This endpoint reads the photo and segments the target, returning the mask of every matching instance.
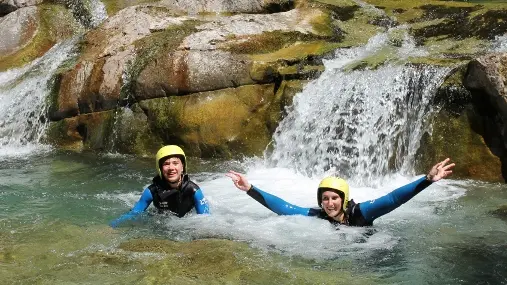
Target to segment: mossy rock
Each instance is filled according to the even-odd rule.
[[[19,50],[14,53],[7,56],[0,55],[0,71],[22,66],[45,54],[51,47],[58,42],[71,37],[81,30],[81,26],[79,24],[73,17],[71,12],[62,5],[46,3],[37,6],[38,12],[38,27],[35,36],[31,39],[29,43]]]
[[[45,135],[45,142],[57,147],[61,149],[80,151],[83,149],[83,138],[78,129],[79,123],[77,117],[74,117],[50,123]]]
[[[116,110],[113,129],[114,136],[113,141],[112,151],[122,153],[135,154],[141,156],[148,156],[156,152],[163,144],[159,136],[153,133],[148,122],[147,116],[145,114],[138,104],[134,104],[131,108],[121,108]]]
[[[503,160],[504,152],[495,138],[499,136],[495,130],[493,119],[488,117],[488,108],[479,95],[472,93],[463,86],[463,82],[467,69],[467,65],[461,65],[451,71],[438,90],[433,102],[441,110],[433,120],[431,137],[427,132],[423,137],[417,159],[416,168],[418,172],[426,172],[434,162],[449,156],[456,164],[453,176],[460,178],[470,178],[496,182],[504,180]]]
[[[113,130],[115,119],[115,111],[111,111],[99,112],[81,115],[74,117],[51,123],[46,134],[46,141],[61,148],[77,150],[88,149],[103,151],[111,151],[115,139]]]
[[[306,34],[295,31],[290,32],[278,31],[272,31],[268,32],[265,32],[261,34],[244,36],[235,36],[230,38],[227,42],[220,46],[221,49],[235,53],[246,54],[264,54],[276,52],[276,51],[290,46],[298,42],[314,41],[319,40],[319,36],[312,34]]]
[[[270,119],[266,121],[268,122],[268,127],[271,133],[274,133],[278,124],[287,114],[287,109],[292,105],[293,99],[296,94],[300,93],[309,81],[305,80],[285,80],[281,82],[281,83],[275,95],[274,101],[269,108]]]
[[[183,145],[190,155],[202,157],[222,157],[229,158],[242,154],[250,156],[261,154],[271,138],[271,134],[266,124],[266,118],[268,118],[268,109],[274,98],[274,84],[266,85],[250,85],[182,96],[144,100],[138,104],[147,115],[153,133],[158,135],[164,143],[169,143]]]
[[[453,177],[458,178],[469,178],[494,182],[505,181],[502,172],[502,163],[500,158],[491,151],[484,139],[481,135],[482,131],[477,129],[483,125],[482,118],[470,106],[458,116],[453,115],[445,111],[440,112],[433,120],[431,136],[426,132],[421,141],[421,146],[416,157],[416,172],[427,172],[436,161],[440,161],[447,157],[451,158],[456,164],[453,173]]]
[[[301,80],[316,78],[324,71],[323,59],[330,58],[334,55],[334,51],[338,46],[338,44],[324,41],[315,41],[311,42],[298,42],[270,53],[256,54],[249,56],[253,63],[250,73],[251,78],[257,82],[275,82],[279,79],[303,79]]]
[[[247,244],[228,240],[209,239],[205,240],[197,240],[189,242],[177,242],[165,240],[149,239],[136,239],[121,244],[119,248],[126,252],[158,254],[147,266],[145,275],[140,283],[157,284],[200,284],[204,283],[209,284],[336,284],[336,276],[338,275],[341,282],[348,284],[374,284],[377,278],[366,275],[357,276],[353,273],[338,269],[337,271],[320,271],[297,262],[291,262],[286,258],[276,255],[249,248]],[[113,262],[123,265],[125,259],[115,258]]]
[[[503,205],[499,207],[496,210],[490,211],[490,214],[499,218],[505,221],[507,221],[507,205]]]

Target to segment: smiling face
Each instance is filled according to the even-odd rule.
[[[180,158],[174,156],[168,158],[162,163],[161,168],[162,174],[165,179],[170,183],[176,183],[180,182],[183,172],[184,166]]]
[[[342,199],[339,194],[333,191],[326,191],[322,193],[322,207],[326,213],[329,217],[335,217],[339,215],[342,211]]]

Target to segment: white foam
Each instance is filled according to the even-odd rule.
[[[168,238],[179,240],[190,240],[196,238],[223,238],[244,241],[259,249],[278,252],[285,255],[319,259],[332,259],[345,255],[355,258],[363,258],[380,249],[390,249],[398,243],[399,238],[388,225],[396,223],[418,224],[439,222],[439,217],[433,214],[436,205],[443,201],[454,200],[463,195],[466,190],[452,181],[441,181],[431,186],[404,205],[376,221],[374,229],[341,226],[338,231],[327,221],[316,218],[300,216],[279,216],[269,210],[240,190],[238,190],[224,173],[223,177],[198,182],[210,204],[211,215],[190,215],[182,219],[163,216],[155,216],[157,224],[166,229]],[[251,168],[246,173],[250,182],[265,191],[296,205],[304,207],[317,207],[316,192],[320,178],[308,178],[289,169],[260,167],[260,163]],[[387,182],[377,188],[351,185],[351,197],[359,202],[380,197],[399,187],[419,178],[395,175]],[[139,199],[140,191],[120,195],[100,194],[107,198],[120,199],[130,207]]]

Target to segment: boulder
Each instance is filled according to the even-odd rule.
[[[111,138],[114,121],[114,111],[107,111],[81,115],[51,123],[47,132],[47,142],[51,144],[60,146],[61,148],[74,150],[91,149],[102,151],[107,151],[111,150],[112,144]]]
[[[62,74],[57,98],[51,107],[50,118],[55,120],[74,115],[106,110],[147,99],[217,90],[258,83],[268,83],[286,79],[304,79],[317,75],[322,69],[322,55],[331,54],[336,46],[321,39],[332,36],[332,32],[316,28],[328,15],[320,9],[303,8],[275,14],[220,16],[211,18],[207,16],[199,17],[178,16],[172,11],[153,5],[127,7],[105,21],[100,27],[91,31],[85,36],[83,52],[74,68]],[[257,52],[264,52],[264,56],[257,56]]]
[[[68,148],[116,151],[141,155],[154,153],[161,145],[170,143],[182,145],[189,155],[204,157],[233,157],[240,154],[260,155],[270,140],[273,126],[281,109],[281,101],[286,100],[294,94],[289,87],[275,97],[273,84],[265,85],[250,85],[200,93],[184,96],[176,96],[144,100],[127,108],[80,115],[51,123],[48,133],[48,141],[53,144]],[[302,83],[288,83],[298,90]]]
[[[293,0],[238,0],[234,1],[226,0],[188,0],[184,1],[172,0],[161,0],[160,4],[170,8],[182,11],[191,14],[196,14],[205,12],[222,13],[258,13],[277,12],[286,11],[292,9],[295,5]]]
[[[24,47],[34,38],[39,26],[38,19],[38,14],[37,7],[28,7],[20,9],[4,17],[0,18],[0,37],[3,41],[0,41],[0,58],[8,56]]]
[[[15,11],[20,8],[38,5],[39,4],[43,2],[43,0],[0,0],[0,17],[4,17],[3,16]]]
[[[54,121],[68,116],[112,109],[116,107],[120,101],[120,94],[125,83],[125,77],[128,73],[129,65],[135,58],[137,50],[135,44],[139,40],[149,36],[155,31],[163,30],[171,26],[183,25],[186,18],[175,18],[166,10],[154,10],[148,7],[137,7],[126,8],[113,17],[109,18],[98,28],[89,32],[84,39],[84,50],[76,65],[71,69],[61,74],[61,83],[58,87],[58,95],[52,104],[50,116]]]
[[[3,40],[0,43],[0,71],[6,70],[10,68],[19,67],[34,60],[44,54],[58,42],[68,39],[81,31],[81,26],[73,17],[71,12],[62,5],[54,4],[44,4],[36,6],[21,8],[10,14],[0,19],[0,36]]]
[[[214,20],[196,27],[197,31],[188,35],[175,51],[168,48],[160,50],[159,54],[142,70],[137,78],[135,88],[135,97],[139,100],[174,95],[180,95],[221,89],[257,83],[269,83],[286,74],[303,74],[304,78],[318,74],[304,69],[306,65],[322,65],[322,56],[333,51],[336,45],[323,41],[311,41],[316,38],[329,35],[315,29],[311,23],[326,15],[319,9],[295,9],[287,12],[265,15],[237,15],[230,17],[219,17]],[[312,56],[313,62],[305,61]],[[290,65],[293,70],[286,69]]]
[[[267,121],[270,117],[269,108],[273,103],[274,93],[274,84],[265,85],[250,85],[200,93],[184,96],[175,96],[141,101],[139,105],[146,115],[152,131],[163,142],[183,145],[190,155],[202,157],[235,157],[233,154],[260,155],[271,138],[271,133],[268,127]]]
[[[439,111],[437,115],[432,118],[431,125],[432,131],[425,134],[422,139],[420,148],[416,157],[416,171],[420,173],[427,172],[434,162],[449,157],[457,163],[452,175],[457,178],[469,178],[495,182],[503,182],[507,176],[505,149],[496,124],[496,112],[483,93],[466,89],[464,85],[471,87],[465,80],[470,75],[467,71],[467,64],[453,70],[440,87],[433,103]]]

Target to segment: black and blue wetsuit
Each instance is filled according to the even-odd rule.
[[[145,211],[152,202],[159,212],[170,212],[179,217],[183,217],[195,207],[197,214],[209,214],[209,207],[207,201],[198,185],[188,179],[188,175],[184,175],[180,187],[177,189],[171,189],[166,181],[157,176],[153,179],[153,183],[144,190],[139,200],[134,206],[132,210],[110,223],[111,227],[116,227],[126,220],[133,220],[141,213]]]
[[[349,201],[346,211],[345,210],[347,219],[345,224],[352,226],[371,226],[374,220],[390,212],[398,207],[408,201],[432,183],[425,178],[427,177],[423,177],[415,181],[399,188],[384,196],[376,199],[363,202],[356,204],[353,200]],[[280,198],[265,192],[252,185],[251,189],[247,191],[247,194],[266,207],[277,214],[282,215],[292,215],[315,216],[336,223],[332,218],[328,216],[322,208],[303,208],[289,203]]]

